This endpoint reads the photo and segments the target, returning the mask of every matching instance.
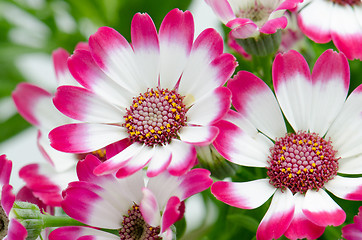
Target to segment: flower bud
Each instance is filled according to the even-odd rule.
[[[279,29],[276,33],[272,34],[261,34],[255,37],[253,37],[242,39],[236,39],[236,42],[249,54],[257,56],[266,56],[272,54],[274,54],[279,48],[279,46],[281,42],[281,32]]]

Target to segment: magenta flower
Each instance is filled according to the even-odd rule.
[[[179,177],[170,175],[168,172],[164,172],[155,177],[148,179],[147,184],[145,182],[143,171],[139,171],[131,176],[120,179],[111,174],[100,176],[93,175],[94,169],[102,163],[94,155],[89,155],[83,160],[79,161],[77,168],[77,173],[80,181],[70,183],[67,189],[63,193],[64,199],[62,203],[63,210],[71,217],[79,221],[94,227],[100,228],[115,229],[119,232],[119,236],[114,235],[85,227],[59,228],[51,233],[50,238],[54,240],[61,239],[69,239],[73,240],[81,237],[90,235],[103,236],[103,239],[162,239],[172,239],[172,233],[170,226],[183,217],[184,209],[184,205],[183,200],[193,195],[206,189],[212,184],[212,180],[209,176],[210,172],[204,169],[195,169],[190,171]],[[137,229],[137,231],[131,229]]]
[[[362,235],[362,206],[361,208],[360,206],[358,215],[354,216],[354,223],[350,224],[347,225],[342,228],[342,237],[346,239],[347,240],[360,240]]]
[[[295,8],[299,2],[303,0],[267,0],[265,1],[257,0],[206,0],[205,1],[226,26],[232,29],[231,34],[234,38],[241,39],[255,37],[261,33],[266,34],[273,34],[279,29],[284,29],[287,25],[287,19],[284,15],[285,11]]]
[[[298,8],[299,13],[298,22],[301,29],[309,38],[318,43],[326,43],[332,40],[336,47],[347,56],[349,60],[358,59],[362,60],[362,28],[361,23],[362,7],[361,0],[305,0]]]
[[[223,39],[214,29],[206,29],[194,40],[194,26],[192,14],[175,9],[167,14],[162,23],[158,34],[151,18],[146,14],[135,14],[131,26],[132,46],[127,42],[124,37],[110,27],[101,27],[89,40],[90,51],[76,50],[68,61],[69,68],[74,77],[84,88],[65,86],[59,87],[53,102],[62,113],[81,122],[58,127],[50,132],[51,145],[57,150],[73,153],[92,152],[120,140],[130,140],[130,145],[118,154],[98,166],[95,170],[96,175],[117,172],[117,177],[125,177],[148,165],[147,176],[155,176],[167,169],[173,175],[182,175],[195,164],[196,152],[194,145],[207,145],[215,139],[219,129],[211,125],[224,115],[230,106],[230,91],[222,86],[232,74],[236,66],[235,58],[231,55],[223,52]]]
[[[237,111],[230,111],[224,119],[216,124],[221,131],[214,143],[215,148],[228,160],[240,165],[266,168],[268,177],[248,182],[216,182],[211,189],[216,198],[232,206],[247,209],[257,208],[273,196],[269,209],[262,220],[257,231],[257,239],[267,239],[278,238],[283,235],[291,239],[303,238],[314,239],[321,235],[327,225],[337,226],[343,223],[346,215],[342,208],[338,206],[326,192],[325,189],[338,197],[349,200],[362,200],[362,178],[350,178],[337,175],[337,173],[354,174],[362,174],[361,158],[362,154],[362,123],[361,119],[362,85],[355,89],[347,99],[349,84],[349,68],[347,59],[343,54],[327,50],[318,59],[311,74],[307,63],[303,56],[292,50],[284,54],[277,55],[273,64],[273,81],[276,97],[263,81],[251,73],[241,71],[227,84],[232,93],[232,103]],[[295,132],[287,134],[287,129],[283,118],[283,114]]]
[[[0,180],[1,194],[0,219],[2,225],[0,233],[0,238],[6,240],[25,240],[27,236],[27,231],[23,225],[19,221],[9,215],[13,206],[15,200],[15,196],[12,192],[13,189],[9,182],[12,169],[12,162],[7,159],[5,155],[0,155]]]

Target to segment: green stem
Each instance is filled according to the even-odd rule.
[[[44,224],[44,228],[51,227],[74,226],[87,226],[87,225],[76,220],[67,216],[54,216],[46,214],[42,216]]]

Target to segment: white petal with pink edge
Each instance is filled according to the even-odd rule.
[[[213,144],[219,153],[228,160],[234,163],[245,166],[262,167],[267,167],[268,165],[267,161],[270,154],[269,148],[273,145],[271,141],[267,139],[264,135],[260,134],[254,135],[250,135],[235,125],[229,122],[221,120],[216,125],[220,130],[220,131]]]
[[[216,182],[211,186],[211,191],[214,196],[219,200],[229,205],[240,208],[247,209],[253,209],[258,207],[265,203],[273,194],[277,189],[269,183],[269,179],[260,179],[256,180],[247,182],[226,182],[222,181]]]
[[[353,7],[347,4],[343,5],[338,4],[334,4],[332,15],[334,16],[331,20],[331,31],[332,39],[337,48],[345,54],[347,58],[352,60],[355,58],[362,59],[362,46],[361,48],[362,40],[362,26],[358,21],[358,16],[354,13],[356,13],[353,8],[358,7],[357,5]],[[343,19],[343,21],[340,20]]]
[[[173,9],[165,17],[160,27],[159,32],[160,54],[160,84],[162,88],[172,89],[181,76],[188,61],[193,41],[194,31],[194,23],[192,15],[189,11],[183,12],[177,9]]]
[[[336,196],[343,199],[358,201],[362,201],[362,178],[354,178],[342,177],[337,175],[331,180],[325,184],[325,188]]]
[[[257,230],[256,236],[258,240],[276,239],[282,236],[291,224],[294,215],[295,207],[295,201],[293,195],[288,188],[282,192],[281,189],[278,189],[273,196],[272,201],[269,208],[267,212],[263,218]]]
[[[192,89],[201,81],[206,81],[203,78],[203,74],[205,70],[210,68],[209,64],[216,58],[223,53],[223,42],[222,38],[218,32],[213,29],[209,28],[200,33],[200,34],[195,41],[192,48],[189,59],[185,68],[182,74],[181,80],[179,86],[179,91],[183,93],[184,92],[188,92]],[[205,79],[209,81],[213,79]]]
[[[73,54],[68,60],[68,66],[70,71],[80,84],[89,90],[97,94],[111,103],[119,107],[125,108],[132,104],[131,100],[133,96],[128,90],[117,83],[104,73],[95,62],[89,51],[83,50],[76,50]]]
[[[161,229],[160,231],[162,232],[166,231],[169,227],[177,221],[182,218],[184,211],[184,207],[182,211],[182,205],[184,206],[183,204],[178,197],[174,196],[172,196],[168,201],[165,208],[163,212],[162,218]]]
[[[54,129],[49,133],[49,137],[51,142],[51,146],[57,150],[65,152],[74,153],[86,153],[98,150],[112,143],[116,142],[120,140],[128,137],[128,134],[124,128],[119,126],[113,125],[102,124],[84,123],[79,123],[77,124],[69,124],[58,127]]]
[[[147,86],[143,84],[139,70],[132,47],[130,45],[126,39],[114,29],[107,27],[100,27],[96,33],[90,36],[89,43],[90,51],[96,63],[110,78],[126,89],[136,94],[146,90]]]
[[[52,101],[52,95],[44,89],[28,83],[20,83],[13,92],[12,95],[13,100],[18,111],[26,120],[37,127],[47,131],[55,127],[71,121],[72,120],[65,116],[56,109]]]
[[[169,147],[172,154],[172,158],[170,163],[167,169],[170,174],[175,176],[179,176],[183,174],[188,170],[195,164],[196,158],[196,150],[194,146],[176,139],[172,139],[171,143],[167,145]]]
[[[181,202],[182,201],[195,194],[205,190],[206,189],[210,187],[213,182],[213,181],[210,177],[210,173],[208,170],[204,169],[193,169],[185,174],[182,178],[182,181],[179,186],[179,194],[176,195],[180,198]]]
[[[244,71],[240,71],[233,79],[228,82],[228,87],[232,93],[232,104],[242,116],[247,118],[257,129],[272,139],[284,136],[286,132],[286,129],[281,111],[274,95],[270,89],[262,80],[251,73]]]
[[[11,185],[7,184],[6,184],[1,188],[0,193],[1,191],[1,196],[0,202],[1,200],[1,206],[5,212],[8,217],[15,201],[15,196],[13,193],[13,188]]]
[[[268,20],[260,29],[259,31],[262,33],[267,34],[273,34],[279,29],[283,29],[287,27],[288,21],[286,17],[284,16],[282,16],[280,17]],[[280,14],[276,14],[274,15],[278,15]]]
[[[133,18],[131,26],[131,30],[132,46],[135,54],[135,58],[138,65],[141,66],[139,69],[141,75],[141,79],[148,88],[156,87],[158,79],[159,67],[159,58],[160,54],[158,37],[156,28],[152,20],[148,14],[137,13]]]
[[[223,117],[230,107],[231,95],[230,91],[228,89],[223,87],[219,87],[211,93],[207,95],[203,98],[195,102],[187,112],[187,122],[191,124],[202,125],[207,125],[211,124],[215,122]]]
[[[331,39],[330,31],[331,29],[331,21],[333,14],[334,2],[326,1],[322,1],[309,1],[308,4],[300,5],[299,9],[298,20],[298,24],[301,29],[309,38],[318,43],[328,43]]]
[[[326,140],[330,137],[334,148],[338,151],[336,157],[346,158],[350,158],[352,160],[362,154],[362,131],[358,130],[362,128],[362,117],[360,111],[362,108],[362,86],[359,86],[350,94],[345,103],[342,109],[339,113],[337,117],[329,129],[326,135]]]
[[[111,173],[115,173],[117,171],[126,164],[134,157],[142,151],[143,151],[143,148],[148,147],[137,143],[133,143],[122,151],[116,155],[102,163],[98,166],[95,168],[94,173],[97,175],[103,175]]]
[[[338,170],[339,173],[352,174],[362,174],[362,163],[361,165],[362,158],[362,154],[360,154],[352,157],[342,158],[338,160],[339,165]]]
[[[57,81],[59,86],[63,85],[67,85],[80,86],[78,82],[74,79],[69,70],[67,64],[67,60],[69,56],[69,54],[65,49],[59,48],[58,49],[52,52],[52,58],[55,72]]]
[[[200,67],[195,71],[189,74],[192,79],[188,81],[193,81],[193,85],[182,84],[183,78],[181,79],[179,93],[186,97],[185,98],[184,102],[187,106],[191,106],[195,102],[212,92],[217,88],[224,85],[225,83],[231,76],[233,74],[237,64],[236,60],[234,56],[228,53],[223,53],[217,57],[210,63],[206,64],[204,68],[200,69]],[[192,76],[200,76],[196,79]]]
[[[310,131],[318,133],[320,136],[324,136],[327,130],[331,125],[342,108],[347,96],[349,87],[349,66],[347,60],[343,54],[335,52],[332,50],[327,50],[320,56],[314,66],[312,77],[313,86],[312,91],[312,103],[311,114]]]
[[[234,17],[235,19],[235,15],[228,1],[226,0],[205,0],[205,1],[212,9],[215,13],[221,20],[224,24],[233,19]]]
[[[272,71],[274,87],[277,99],[285,116],[295,131],[304,130],[304,131],[308,130],[310,121],[310,115],[312,104],[312,84],[309,67],[306,61],[302,55],[294,50],[291,50],[284,54],[278,54],[274,61]]]
[[[60,112],[74,119],[86,122],[105,123],[119,123],[124,121],[123,117],[125,113],[124,109],[121,109],[113,105],[102,98],[98,95],[86,89],[77,87],[69,86],[62,86],[58,87],[57,91],[53,100],[54,104]]]
[[[313,223],[306,218],[302,211],[302,204],[305,196],[299,193],[294,194],[295,207],[294,216],[292,221],[287,230],[284,234],[288,239],[305,239],[303,238],[312,239],[316,239],[322,235],[325,229],[325,227],[319,226]]]
[[[116,175],[118,178],[122,178],[127,177],[132,174],[146,166],[153,157],[156,148],[148,146],[144,146],[142,150],[136,155],[135,155],[123,166],[117,171]]]
[[[160,208],[159,208],[157,200],[154,194],[148,188],[144,188],[142,189],[143,197],[140,203],[140,210],[145,221],[151,226],[159,226],[161,222]]]
[[[306,192],[304,200],[302,206],[302,210],[306,217],[312,222],[320,226],[325,226],[329,225],[338,226],[344,222],[346,215],[342,208],[336,203],[334,201],[322,188],[317,191],[313,190],[309,190]]]
[[[167,168],[171,161],[172,157],[170,149],[166,146],[155,146],[155,151],[153,156],[151,160],[148,165],[147,172],[147,176],[150,177],[154,177],[161,173],[162,172]]]
[[[0,187],[1,187],[6,184],[9,184],[10,177],[12,169],[12,161],[7,159],[6,155],[0,155]]]
[[[194,145],[201,146],[207,145],[213,142],[219,132],[218,128],[213,126],[184,126],[186,127],[182,127],[179,133],[180,140],[186,143],[189,143]]]
[[[68,226],[66,227],[62,227],[54,230],[50,233],[49,238],[49,239],[56,240],[75,240],[79,239],[96,240],[120,240],[118,239],[120,238],[113,234],[99,230],[87,227],[73,226]]]

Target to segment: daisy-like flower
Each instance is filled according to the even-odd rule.
[[[296,7],[298,3],[303,0],[204,0],[212,9],[215,13],[227,27],[231,28],[231,36],[237,39],[241,39],[259,36],[260,33],[265,34],[273,34],[279,29],[284,29],[287,25],[287,19],[284,15],[285,11]]]
[[[62,203],[63,210],[71,217],[88,225],[98,228],[115,229],[119,234],[118,236],[107,232],[103,232],[93,228],[83,227],[70,227],[60,228],[54,231],[50,235],[50,239],[54,240],[61,239],[79,239],[83,236],[97,236],[101,239],[172,239],[172,233],[170,226],[183,217],[185,207],[183,201],[187,198],[206,189],[212,184],[212,180],[209,176],[210,172],[204,169],[194,169],[186,173],[182,176],[172,176],[168,172],[164,172],[155,177],[150,178],[146,184],[142,170],[126,178],[118,179],[112,174],[97,176],[93,173],[95,168],[101,163],[94,155],[88,155],[85,159],[80,161],[77,166],[78,182],[72,182],[64,192],[64,199]]]
[[[27,231],[25,228],[17,219],[10,217],[10,212],[13,206],[15,200],[15,196],[12,192],[12,187],[9,183],[12,167],[12,162],[7,159],[5,155],[0,155],[0,181],[1,193],[0,198],[1,196],[0,215],[0,238],[6,240],[25,240],[27,236]]]
[[[362,207],[359,208],[359,213],[353,218],[354,222],[355,223],[349,224],[347,225],[342,228],[342,237],[346,239],[347,240],[360,240],[362,235]]]
[[[306,0],[298,6],[299,15],[298,16],[298,24],[307,37],[318,43],[326,43],[332,40],[336,47],[347,56],[348,59],[362,59],[362,4],[361,0]]]
[[[327,50],[318,58],[311,75],[308,65],[303,56],[293,50],[277,55],[273,64],[272,75],[276,98],[273,93],[261,79],[248,72],[241,71],[227,84],[232,93],[232,103],[237,111],[230,111],[223,120],[216,124],[221,131],[214,143],[215,148],[228,160],[240,165],[266,168],[268,177],[248,182],[216,182],[211,189],[216,198],[232,206],[247,209],[257,208],[264,203],[273,195],[270,207],[259,225],[257,232],[257,240],[278,238],[283,235],[291,239],[305,238],[314,239],[322,235],[327,225],[338,226],[344,222],[346,215],[342,208],[335,203],[325,190],[340,198],[351,200],[362,200],[362,178],[350,178],[337,175],[337,173],[354,174],[362,174],[361,158],[362,154],[362,123],[361,119],[362,101],[362,85],[355,89],[346,101],[349,87],[349,68],[347,59],[343,54]],[[287,133],[287,129],[283,118],[283,114],[293,129],[294,133]]]
[[[58,127],[50,132],[51,145],[57,150],[73,153],[93,152],[119,140],[129,140],[129,146],[119,153],[98,166],[95,170],[96,175],[117,172],[117,177],[125,177],[148,165],[147,175],[152,177],[167,169],[173,175],[182,175],[195,164],[196,152],[194,145],[207,145],[215,139],[219,129],[211,125],[224,115],[230,106],[230,91],[222,86],[232,74],[237,64],[233,56],[223,52],[223,39],[214,29],[206,29],[194,40],[194,22],[190,11],[183,12],[175,8],[167,14],[162,23],[158,34],[152,19],[146,14],[136,14],[132,21],[131,28],[132,46],[127,42],[125,38],[113,29],[108,27],[102,27],[88,39],[90,51],[78,50],[68,59],[68,66],[73,76],[84,88],[65,86],[58,87],[53,103],[63,114],[82,122]]]

